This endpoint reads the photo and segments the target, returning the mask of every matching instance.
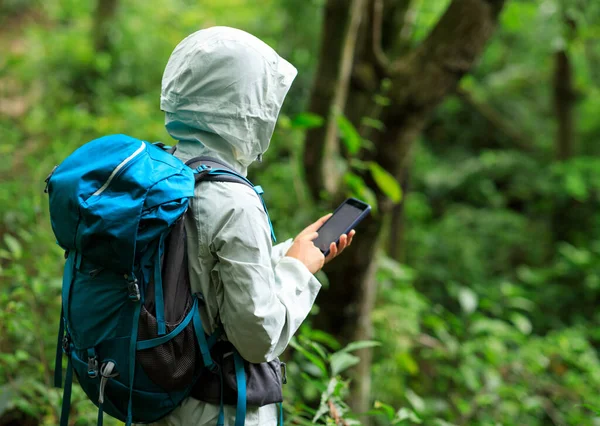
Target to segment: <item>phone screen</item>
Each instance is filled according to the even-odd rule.
[[[363,213],[364,209],[352,205],[348,203],[344,203],[326,223],[318,230],[319,236],[314,241],[315,246],[323,252],[326,252],[332,242],[336,242],[338,239],[357,218]]]

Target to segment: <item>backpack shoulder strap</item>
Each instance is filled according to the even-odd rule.
[[[206,166],[208,171],[207,173],[195,173],[196,184],[202,181],[229,182],[244,184],[254,189],[254,185],[247,179],[243,177],[222,162],[210,157],[201,156],[190,159],[185,164],[194,170],[200,166]]]
[[[263,192],[262,186],[255,186],[246,178],[240,175],[229,167],[218,160],[208,157],[200,156],[188,160],[185,164],[193,170],[196,184],[202,181],[231,182],[243,184],[251,188],[258,196],[262,204],[267,217],[273,242],[276,242],[276,238],[266,205],[262,196]]]

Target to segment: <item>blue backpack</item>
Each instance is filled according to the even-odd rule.
[[[220,367],[212,360],[210,350],[223,332],[220,326],[211,336],[205,335],[199,311],[203,295],[191,293],[187,269],[184,217],[196,183],[202,180],[216,180],[242,183],[251,187],[261,196],[262,190],[228,168],[208,159],[192,159],[185,165],[163,144],[153,144],[123,135],[111,135],[94,140],[79,148],[54,169],[46,180],[52,227],[58,243],[65,251],[66,262],[63,275],[62,302],[55,368],[55,385],[61,388],[63,352],[68,358],[60,426],[68,426],[73,372],[87,395],[98,408],[98,426],[103,422],[103,411],[126,423],[150,423],[165,417],[185,399],[205,368],[217,374]],[[234,355],[237,386],[236,426],[244,425],[246,406],[245,370],[241,356],[235,351]],[[224,424],[222,399],[218,424]]]

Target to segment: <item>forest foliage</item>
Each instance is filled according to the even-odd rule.
[[[373,347],[370,421],[378,425],[600,425],[600,144],[600,3],[592,0],[513,0],[506,3],[495,32],[475,68],[432,114],[414,149],[409,185],[402,192],[397,181],[376,163],[364,164],[352,159],[359,146],[370,145],[343,116],[337,121],[341,138],[348,152],[346,169],[369,167],[379,191],[404,206],[403,259],[394,261],[383,244],[377,252],[377,296],[372,318],[375,342],[356,342],[342,347],[337,338],[305,324],[287,352],[288,382],[284,389],[289,424],[355,424],[360,414],[348,407],[349,369],[357,363],[356,349]],[[325,211],[326,205],[313,201],[305,182],[302,154],[306,130],[322,125],[322,119],[307,111],[307,101],[315,74],[324,0],[294,0],[118,1],[106,22],[99,19],[96,0],[8,0],[0,4],[0,216],[0,424],[57,425],[62,392],[51,387],[60,304],[62,252],[55,243],[50,226],[44,180],[51,169],[82,143],[108,133],[124,133],[150,141],[170,142],[158,104],[162,70],[174,46],[189,33],[206,26],[225,25],[242,28],[263,39],[298,68],[299,74],[287,99],[265,161],[250,170],[250,178],[266,189],[265,197],[280,240],[290,237]],[[413,47],[421,43],[451,1],[447,0],[412,0],[406,37]],[[568,156],[557,156],[558,135],[564,120],[556,100],[562,76],[556,75],[559,52],[568,59],[572,89],[566,102],[573,121]],[[75,385],[72,420],[78,425],[95,424],[96,410]],[[373,200],[373,189],[349,172],[344,180],[346,194]],[[319,273],[325,288],[342,285]],[[378,128],[380,122],[367,120],[366,125]]]

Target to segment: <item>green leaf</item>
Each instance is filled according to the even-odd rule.
[[[289,344],[306,358],[324,374],[327,374],[327,368],[324,362],[317,356],[310,352],[300,345],[293,340]]]
[[[337,123],[341,138],[345,145],[349,153],[352,155],[356,154],[359,150],[362,143],[362,139],[353,124],[343,115],[339,114],[336,118]]]
[[[314,351],[314,352],[322,358],[325,359],[327,359],[327,355],[324,350],[322,346],[318,343],[314,342],[310,342],[309,344],[310,346]]]
[[[458,299],[461,306],[464,312],[468,314],[472,314],[476,310],[478,303],[478,298],[476,294],[470,289],[466,287],[461,287],[458,292]]]
[[[434,426],[456,426],[455,424],[448,422],[442,419],[438,419],[440,418],[434,420]]]
[[[418,395],[413,391],[410,389],[406,389],[405,394],[406,399],[409,401],[415,411],[421,413],[425,411],[425,401]]]
[[[402,352],[397,355],[396,359],[400,367],[411,375],[417,374],[419,370],[419,366],[412,356],[407,352]]]
[[[515,325],[515,327],[525,335],[529,335],[532,331],[533,327],[531,322],[525,315],[518,313],[513,313],[510,317],[511,322]]]
[[[388,106],[391,104],[391,100],[387,97],[378,94],[373,97],[375,103],[380,106]]]
[[[582,202],[586,201],[589,195],[587,185],[583,177],[580,173],[568,173],[565,179],[565,189],[567,193],[578,201]]]
[[[395,411],[393,407],[380,401],[376,400],[374,403],[374,408],[386,414],[389,420],[393,419],[395,415]]]
[[[26,351],[19,349],[15,352],[15,359],[20,362],[27,361],[30,357],[30,356]]]
[[[351,158],[349,162],[350,166],[355,169],[365,171],[369,169],[369,163],[364,161],[357,158]]]
[[[21,244],[16,238],[9,234],[5,234],[4,237],[4,241],[7,247],[12,254],[13,258],[16,259],[20,259],[22,256],[22,248]]]
[[[402,190],[400,185],[398,182],[391,174],[378,164],[372,161],[369,166],[370,168],[371,174],[375,182],[381,191],[390,199],[395,203],[399,203],[402,198]]]
[[[377,130],[382,131],[385,129],[385,124],[380,120],[375,119],[370,117],[363,117],[361,120],[361,124],[365,125],[365,126],[373,128]]]
[[[422,421],[413,410],[403,407],[397,412],[392,424],[399,424],[404,423],[407,421],[420,424]]]
[[[330,334],[320,330],[314,330],[314,329],[307,332],[308,338],[315,341],[323,344],[334,350],[337,350],[341,348],[340,343]]]
[[[14,404],[14,400],[16,396],[16,392],[12,389],[10,385],[2,385],[0,388],[0,417],[6,412],[12,408]]]
[[[304,112],[295,116],[291,123],[292,128],[303,129],[307,129],[320,127],[323,125],[324,121],[323,117],[313,113],[309,112]]]
[[[583,404],[582,406],[588,409],[597,415],[600,416],[600,407],[595,407],[589,404]]]
[[[330,359],[330,363],[331,371],[332,375],[337,375],[360,362],[360,358],[351,354],[344,352],[338,352],[331,355]]]
[[[376,341],[372,341],[366,340],[368,341],[360,341],[352,342],[345,347],[341,350],[338,352],[346,352],[346,353],[362,349],[375,347],[380,346],[381,346],[381,343]]]

